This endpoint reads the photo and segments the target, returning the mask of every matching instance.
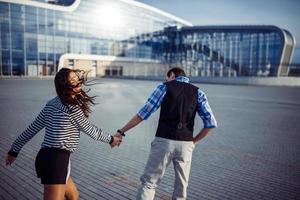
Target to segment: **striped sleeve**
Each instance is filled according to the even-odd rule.
[[[211,108],[209,104],[206,96],[205,93],[200,90],[198,90],[198,105],[197,110],[198,114],[202,120],[205,128],[213,128],[217,127],[217,122]]]
[[[10,150],[9,153],[11,155],[17,157],[18,154],[24,145],[31,139],[41,130],[45,127],[45,115],[44,113],[45,107],[39,114],[36,118],[24,132],[20,135],[17,138],[12,145]]]
[[[72,120],[74,120],[80,131],[84,132],[86,134],[95,140],[101,141],[107,143],[109,143],[111,139],[111,135],[107,133],[106,134],[103,130],[92,124],[91,124],[79,107],[74,107],[76,108],[73,108],[71,113],[70,113]]]

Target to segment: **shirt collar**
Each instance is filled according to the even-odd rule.
[[[175,80],[181,82],[189,83],[189,78],[188,78],[184,76],[178,76],[178,78],[177,76]]]

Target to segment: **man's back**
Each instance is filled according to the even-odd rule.
[[[163,83],[166,85],[167,91],[165,96],[161,104],[161,109],[159,123],[157,131],[156,136],[165,138],[170,139],[182,141],[192,141],[193,137],[194,120],[197,109],[197,94],[198,88],[188,83],[178,81],[174,80],[169,82]]]

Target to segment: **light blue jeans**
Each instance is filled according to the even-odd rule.
[[[141,186],[138,191],[136,200],[150,200],[154,199],[155,194],[155,190],[160,181],[164,174],[166,169],[172,160],[174,166],[175,176],[174,191],[171,199],[182,200],[187,198],[187,189],[190,171],[192,157],[192,153],[195,146],[193,142],[169,140],[164,138],[156,137],[151,144],[151,151],[144,172],[140,179],[141,181]]]

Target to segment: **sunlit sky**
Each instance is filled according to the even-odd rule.
[[[140,2],[150,5],[193,23],[193,25],[239,25],[243,24],[266,25],[275,25],[291,32],[294,36],[296,40],[296,47],[293,62],[300,63],[300,0],[226,0],[137,0]]]

